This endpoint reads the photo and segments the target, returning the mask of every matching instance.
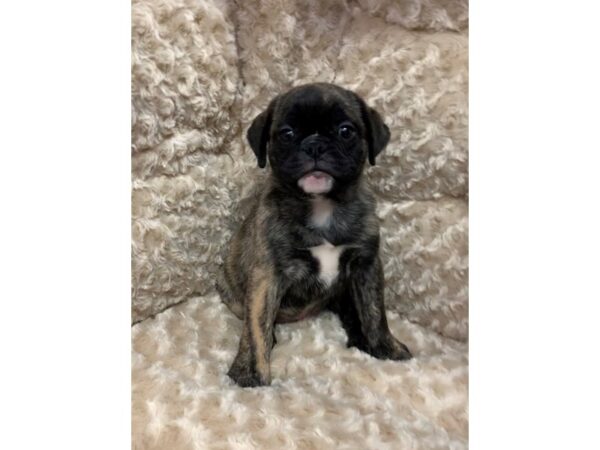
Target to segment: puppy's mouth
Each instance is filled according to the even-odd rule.
[[[300,188],[306,193],[313,194],[321,194],[329,192],[333,188],[334,179],[332,176],[325,172],[319,170],[315,170],[307,173],[300,178],[297,183]]]

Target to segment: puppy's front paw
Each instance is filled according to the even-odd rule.
[[[373,346],[370,346],[367,352],[378,359],[403,360],[408,360],[413,357],[408,347],[393,337],[388,338],[390,339],[386,339]]]
[[[235,361],[228,372],[228,375],[235,383],[241,387],[256,387],[269,385],[269,380],[259,374],[257,370],[248,365],[236,364]]]

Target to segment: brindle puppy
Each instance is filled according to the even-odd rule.
[[[232,238],[217,287],[224,302],[244,323],[238,354],[227,374],[241,386],[257,386],[270,384],[270,354],[274,341],[274,324],[300,320],[327,308],[338,314],[348,335],[348,344],[381,359],[405,360],[411,358],[409,350],[391,334],[385,317],[383,272],[378,252],[380,236],[374,198],[367,188],[361,176],[367,157],[371,164],[388,143],[391,134],[379,115],[354,93],[334,85],[319,83],[297,87],[273,99],[266,110],[256,117],[248,131],[247,138],[258,160],[259,167],[264,168],[268,157],[271,169],[270,180],[255,199],[250,213]]]

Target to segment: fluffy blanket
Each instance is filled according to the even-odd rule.
[[[468,229],[467,60],[467,3],[463,0],[243,1],[219,0],[134,0],[132,8],[132,192],[133,446],[140,449],[235,448],[464,448],[467,444]],[[391,142],[367,176],[378,198],[386,282],[386,299],[392,331],[411,348],[416,357],[409,363],[382,362],[344,346],[345,335],[338,320],[328,313],[302,323],[278,326],[272,365],[273,386],[254,390],[237,388],[225,376],[239,337],[241,324],[217,299],[213,286],[221,250],[239,218],[254,179],[263,177],[243,136],[251,120],[274,95],[292,86],[314,81],[335,82],[358,92],[382,114],[392,133]]]
[[[448,338],[398,317],[395,313],[389,315],[391,331],[413,350],[416,358],[406,363],[377,360],[355,349],[345,348],[346,335],[338,319],[330,312],[313,319],[276,328],[277,343],[272,354],[272,374],[274,381],[270,387],[243,389],[233,385],[225,374],[236,352],[242,323],[231,315],[215,294],[191,299],[133,328],[133,448],[146,449],[364,449],[458,449],[467,447],[467,345]]]

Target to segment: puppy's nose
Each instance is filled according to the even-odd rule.
[[[301,149],[309,155],[315,158],[321,155],[326,149],[326,144],[319,135],[314,134],[307,137],[302,141],[301,145]]]

